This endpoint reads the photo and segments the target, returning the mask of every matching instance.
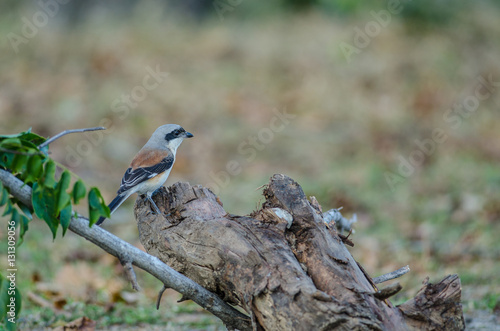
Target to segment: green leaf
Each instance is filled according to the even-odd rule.
[[[68,228],[71,221],[72,215],[72,208],[71,204],[69,205],[68,205],[63,209],[61,210],[60,215],[60,225],[61,223],[63,233],[61,234],[64,236]]]
[[[93,187],[89,192],[88,198],[89,202],[89,227],[96,223],[100,216],[105,216],[103,217],[110,218],[110,212],[109,208],[106,204],[101,194],[97,188]]]
[[[70,195],[66,192],[70,184],[71,176],[69,172],[65,170],[62,174],[60,179],[56,186],[57,202],[57,212],[59,212],[65,208],[67,207],[65,206],[71,205],[71,199]]]
[[[23,139],[21,139],[21,144],[25,152],[35,155],[35,154],[39,154],[39,150],[36,144],[35,144],[30,141]]]
[[[9,137],[5,139],[2,139],[1,141],[1,145],[3,148],[10,149],[14,149],[18,148],[22,146],[21,140],[16,137]]]
[[[38,155],[34,155],[29,158],[27,165],[27,169],[25,178],[25,182],[33,182],[37,181],[40,177],[42,173],[43,169],[43,164],[42,157]]]
[[[30,208],[29,208],[20,202],[18,200],[17,205],[25,215],[31,222],[32,219],[32,214]]]
[[[17,150],[21,149],[21,144],[20,140],[16,138],[11,138],[13,139],[7,139],[0,141],[0,148],[4,149],[5,150]],[[15,154],[5,151],[0,151],[0,166],[1,166],[6,169],[10,169],[13,162],[13,160],[15,156]]]
[[[55,176],[56,165],[54,161],[50,159],[49,160],[45,166],[43,177],[43,183],[45,187],[49,187],[52,188],[54,187],[56,183]]]
[[[16,246],[18,246],[22,243],[24,234],[27,228],[27,223],[28,225],[29,221],[26,216],[20,214],[17,208],[11,208],[10,211],[11,219],[10,217],[9,225],[13,224],[14,227],[20,229],[19,234],[19,239],[16,244]]]
[[[17,138],[21,136],[27,132],[31,130],[29,129],[28,131],[15,134],[7,135],[0,135],[0,139]]]
[[[19,154],[15,154],[15,155],[12,162],[10,166],[12,173],[17,173],[24,172],[26,169],[28,159],[28,155]]]
[[[9,192],[4,188],[1,182],[0,183],[0,206],[2,206],[6,204],[8,200],[9,196]]]
[[[0,151],[0,166],[5,169],[8,169],[10,166],[14,157],[15,156],[11,153],[8,153]],[[1,144],[0,147],[2,147]]]
[[[73,186],[72,195],[74,203],[74,204],[78,204],[80,200],[84,198],[86,194],[86,190],[85,185],[82,180],[78,180]]]
[[[0,138],[0,164],[2,167],[10,169],[13,173],[22,172],[26,171],[26,165],[30,156],[34,155],[38,155],[40,152],[35,144],[28,140],[22,138],[16,137],[18,138]]]
[[[5,210],[3,214],[2,215],[2,216],[6,216],[11,214],[12,212],[13,207],[10,199],[11,198],[7,199],[7,202],[5,206]]]
[[[17,138],[27,134],[31,133],[31,128],[30,128],[27,130],[19,133],[8,135],[0,135],[0,139],[9,138]]]
[[[38,145],[46,141],[46,138],[31,132],[31,128],[26,131],[20,133],[9,135],[0,135],[0,140],[4,139],[15,138],[20,138],[24,140],[29,141],[35,145]]]
[[[37,146],[41,144],[47,140],[46,138],[33,133],[29,133],[22,136],[22,139],[26,140],[30,142],[34,145]]]
[[[17,243],[17,246],[21,245],[23,241],[25,233],[27,232],[29,223],[31,222],[32,218],[33,217],[30,209],[22,203],[18,202],[17,204],[18,208],[20,208],[24,215],[20,214],[20,224],[19,239]]]
[[[15,315],[15,321],[17,321],[21,307],[21,297],[19,292],[15,286],[11,286],[11,282],[9,277],[12,276],[9,272],[5,278],[1,273],[0,276],[0,322],[4,322],[6,330],[16,330],[16,324],[9,322],[9,318]],[[12,312],[10,305],[12,306]],[[14,281],[15,284],[15,278]]]
[[[32,198],[32,202],[35,214],[37,215],[37,217],[45,221],[49,227],[52,232],[54,240],[55,239],[59,223],[57,210],[56,198],[55,189],[53,188],[40,185],[37,183],[33,184]]]
[[[12,221],[14,222],[14,226],[17,228],[20,222],[21,218],[21,216],[16,208],[12,208],[11,217],[11,223]]]
[[[20,246],[23,242],[24,240],[24,236],[28,229],[28,225],[30,221],[30,219],[24,215],[21,214],[20,216],[20,220],[19,237],[16,246]]]

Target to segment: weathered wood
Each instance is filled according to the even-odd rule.
[[[446,277],[436,284],[426,283],[414,298],[398,306],[404,315],[410,330],[461,330],[465,329],[465,323],[460,302],[461,294],[461,284],[458,275],[454,274]]]
[[[152,214],[149,204],[140,198],[136,201],[135,211],[141,241],[147,251],[231,304],[240,306],[251,315],[254,330],[407,330],[406,317],[401,310],[392,306],[389,301],[377,298],[378,291],[371,280],[357,264],[334,229],[323,222],[321,208],[316,201],[309,202],[300,186],[293,180],[283,175],[274,175],[264,190],[265,201],[261,209],[250,216],[237,216],[226,213],[217,197],[209,190],[200,186],[193,187],[186,183],[177,183],[167,189],[163,188],[153,199],[165,215]]]

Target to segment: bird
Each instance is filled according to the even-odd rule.
[[[177,124],[165,124],[156,129],[148,141],[136,155],[122,178],[120,187],[117,192],[117,195],[108,206],[111,214],[131,195],[135,193],[141,194],[145,194],[148,201],[157,214],[162,214],[152,198],[153,193],[159,189],[164,184],[168,177],[175,161],[176,151],[184,139],[193,137],[193,135]],[[101,225],[106,218],[101,216],[95,225]]]

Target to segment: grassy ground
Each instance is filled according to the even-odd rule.
[[[343,42],[354,45],[356,31],[374,20],[369,10],[382,10],[383,6],[358,10],[350,20],[313,11],[301,14],[265,15],[259,20],[246,17],[244,3],[219,20],[217,16],[202,23],[164,14],[152,7],[140,6],[128,20],[106,20],[97,16],[74,30],[53,20],[15,54],[8,42],[0,46],[0,99],[1,133],[13,133],[32,127],[35,132],[49,136],[65,129],[103,125],[111,128],[105,133],[65,137],[51,146],[52,156],[91,185],[98,186],[110,201],[131,158],[160,123],[179,123],[196,136],[182,145],[168,184],[181,180],[209,186],[218,191],[227,211],[248,215],[261,201],[259,188],[274,173],[285,173],[300,182],[307,194],[316,196],[324,209],[343,206],[346,217],[357,212],[358,222],[355,227],[353,255],[374,277],[409,264],[412,272],[400,280],[405,290],[393,300],[398,303],[414,295],[427,275],[434,282],[451,273],[458,273],[462,281],[464,310],[473,317],[485,311],[488,319],[500,303],[500,176],[499,83],[480,86],[480,78],[500,82],[500,25],[497,7],[479,6],[457,13],[453,20],[424,27],[397,15],[348,61],[338,46]],[[21,321],[26,329],[56,326],[84,315],[98,322],[99,328],[149,329],[166,325],[173,329],[222,329],[220,322],[190,303],[176,304],[176,293],[165,295],[159,312],[153,309],[160,283],[138,271],[143,291],[136,295],[124,279],[119,263],[80,238],[71,234],[51,242],[48,228],[34,220],[18,255],[18,286],[25,296]],[[130,199],[105,225],[107,229],[140,247]],[[169,73],[157,86],[128,105],[120,101],[121,95],[134,93],[152,68]],[[10,32],[21,33],[22,17],[33,12],[6,15],[0,24],[2,36]],[[231,159],[241,163],[242,173],[236,176],[222,174]],[[277,111],[295,115],[280,127],[273,126]],[[477,92],[490,95],[476,105],[473,99]],[[260,136],[259,146],[251,147],[252,136]],[[6,251],[3,239],[1,253]]]

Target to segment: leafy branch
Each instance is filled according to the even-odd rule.
[[[229,329],[248,330],[252,330],[250,318],[227,304],[221,298],[207,290],[192,280],[181,274],[158,259],[124,241],[98,226],[89,227],[89,222],[86,218],[79,216],[74,216],[70,222],[69,229],[73,232],[81,236],[95,244],[110,254],[116,257],[121,261],[123,265],[134,265],[146,271],[158,279],[164,284],[164,288],[171,288],[182,294],[184,300],[190,299],[221,319]],[[30,194],[31,189],[27,187],[18,179],[4,170],[0,170],[0,181],[10,190],[11,194],[27,204],[29,208]]]
[[[217,296],[168,266],[156,258],[127,243],[99,227],[91,227],[101,216],[109,217],[109,211],[98,189],[94,187],[87,190],[83,181],[77,180],[71,188],[71,173],[66,169],[56,177],[56,163],[48,157],[48,144],[68,133],[86,131],[90,129],[65,131],[48,140],[33,133],[29,130],[16,135],[0,136],[0,206],[5,206],[4,216],[10,215],[9,225],[12,224],[20,228],[18,245],[20,244],[34,213],[39,218],[44,220],[51,230],[54,238],[60,225],[64,235],[67,229],[85,238],[120,260],[134,288],[138,289],[132,264],[137,266],[156,277],[164,284],[164,288],[171,288],[182,294],[184,299],[191,299],[218,317],[231,329],[251,330],[250,318],[230,306]],[[88,196],[89,220],[73,212],[73,206]],[[0,287],[3,288],[8,281],[0,274]],[[0,306],[4,306],[5,301],[10,299],[6,296],[0,296]],[[16,303],[20,304],[19,292],[16,292]],[[11,329],[16,326],[6,322],[6,327]]]
[[[56,176],[56,163],[48,157],[48,144],[69,133],[98,130],[104,129],[103,127],[84,129],[68,130],[48,139],[31,132],[31,130],[12,135],[0,135],[0,168],[11,173],[33,189],[33,197],[32,201],[35,215],[46,222],[55,239],[59,225],[62,227],[63,237],[67,230],[71,219],[73,207],[88,194],[84,182],[78,179],[69,191],[71,180],[71,173],[65,169],[60,175],[58,180]],[[10,215],[10,220],[14,222],[15,227],[20,227],[18,244],[21,244],[29,223],[32,219],[32,213],[24,204],[14,197],[10,196],[7,190],[0,183],[0,206],[6,206],[4,216]],[[101,216],[109,217],[109,209],[106,205],[99,190],[94,187],[88,190],[90,225],[94,224]]]

